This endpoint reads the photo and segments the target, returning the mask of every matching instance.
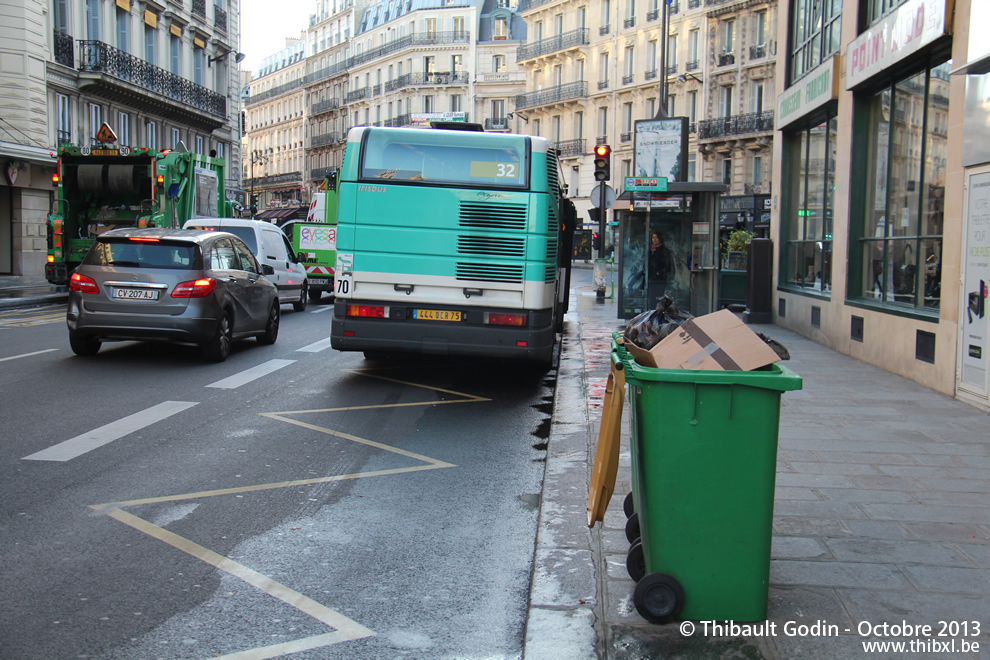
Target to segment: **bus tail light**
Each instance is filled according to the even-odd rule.
[[[527,318],[527,314],[503,313],[485,313],[485,323],[491,325],[502,325],[522,327],[526,325]]]
[[[216,287],[216,280],[213,278],[204,278],[195,280],[183,282],[177,285],[170,296],[176,298],[199,298],[204,297],[212,293]]]
[[[84,294],[99,294],[99,288],[95,280],[87,276],[77,273],[73,273],[70,278],[69,287],[70,291],[80,292]]]
[[[384,306],[360,305],[347,305],[346,311],[346,315],[350,317],[384,318],[386,317],[386,312],[387,308]]]

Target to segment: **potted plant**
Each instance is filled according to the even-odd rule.
[[[753,235],[744,230],[734,230],[729,236],[727,244],[728,251],[727,256],[727,270],[747,270],[747,265],[748,245]]]

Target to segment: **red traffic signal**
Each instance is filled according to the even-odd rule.
[[[599,144],[594,148],[594,178],[598,181],[606,181],[610,179],[610,163],[611,149],[609,145]]]

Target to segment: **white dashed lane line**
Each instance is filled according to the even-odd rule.
[[[328,337],[319,341],[301,348],[297,349],[297,352],[305,352],[314,353],[322,351],[331,347],[329,337]]]
[[[22,358],[42,354],[59,350],[60,349],[47,349],[24,354],[17,355],[1,358],[0,357],[0,362]]]
[[[292,364],[296,361],[294,360],[286,360],[274,359],[261,364],[257,366],[213,383],[205,386],[210,388],[227,389],[234,389]]]
[[[23,460],[57,461],[62,462],[70,460],[164,419],[197,405],[198,402],[166,401],[106,425],[25,457]]]

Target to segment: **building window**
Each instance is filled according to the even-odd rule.
[[[465,17],[454,17],[453,20],[454,33],[453,35],[455,39],[464,39],[466,35],[465,24]]]
[[[756,45],[763,45],[767,43],[767,11],[760,11],[755,14],[755,27],[754,41]]]
[[[719,116],[724,118],[732,116],[732,105],[733,87],[730,85],[724,85],[719,88]]]
[[[599,132],[598,138],[606,142],[608,141],[608,107],[600,107],[598,113],[599,119],[598,134]]]
[[[56,93],[58,118],[57,119],[57,140],[59,145],[72,142],[71,127],[71,118],[69,98],[66,94]]]
[[[493,34],[493,39],[498,40],[503,40],[508,39],[509,34],[508,29],[508,23],[506,17],[498,17],[494,19]]]
[[[436,111],[435,101],[435,97],[432,95],[423,95],[423,111],[426,113],[432,113]]]
[[[102,4],[100,0],[86,0],[86,14],[87,36],[89,40],[97,41],[101,41],[101,21],[100,8]]]
[[[583,111],[579,111],[574,113],[574,135],[575,139],[583,139],[583,123],[584,115]]]
[[[203,86],[204,55],[204,49],[200,47],[195,47],[193,54],[193,82],[198,85]]]
[[[818,0],[793,0],[793,9],[792,42],[790,84],[794,83],[840,49],[840,41],[842,0],[833,0],[829,3]]]
[[[677,117],[676,95],[674,94],[669,94],[667,100],[667,117]]]
[[[722,159],[721,168],[722,170],[721,175],[722,183],[731,186],[732,182],[732,161],[731,157],[726,157]]]
[[[425,30],[427,38],[436,38],[437,32],[437,18],[426,18],[425,21]]]
[[[501,99],[496,100],[491,100],[491,106],[490,115],[494,123],[504,125],[505,121],[505,101]]]
[[[200,154],[204,154],[204,140],[202,136],[196,136],[195,141],[195,153]]]
[[[831,288],[832,254],[832,228],[834,201],[834,185],[837,144],[837,120],[833,111],[823,123],[786,135],[784,145],[785,171],[792,171],[797,175],[785,179],[786,185],[782,212],[781,239],[786,247],[781,252],[780,280],[792,286],[827,294]]]
[[[678,60],[678,42],[677,35],[668,35],[667,66],[667,71],[668,75],[676,73]]]
[[[145,26],[145,40],[145,59],[149,64],[156,65],[157,29],[147,24]]]
[[[763,181],[763,157],[758,155],[753,157],[752,162],[751,182],[756,187],[761,186]]]
[[[129,53],[129,38],[128,40],[130,14],[119,7],[116,13],[117,31],[117,48],[125,53]]]
[[[699,61],[699,39],[700,33],[699,29],[692,29],[688,35],[688,65],[697,65]]]
[[[123,112],[118,112],[118,143],[121,145],[128,146],[131,144],[130,133],[130,114]]]
[[[177,148],[181,140],[181,136],[179,128],[171,128],[171,141],[173,149]]]
[[[851,267],[860,269],[860,287],[850,286],[850,295],[867,300],[922,309],[937,309],[940,305],[941,256],[947,147],[947,132],[943,129],[948,110],[950,61],[902,79],[872,95],[864,112],[869,131],[866,137],[864,208],[860,210],[862,226],[858,227],[860,250],[850,254]]]
[[[95,145],[102,144],[96,141],[96,137],[102,125],[102,107],[97,104],[90,104],[90,122],[91,144]]]
[[[765,86],[763,81],[753,82],[751,90],[751,112],[756,113],[762,113],[764,105],[764,94]]]
[[[722,22],[722,53],[734,53],[734,37],[735,19],[730,19]]]
[[[503,55],[495,55],[492,59],[492,69],[494,73],[501,73],[506,71],[506,57]]]
[[[608,84],[609,53],[601,53],[599,59],[599,89],[607,88]]]
[[[171,72],[176,75],[180,75],[180,68],[181,38],[173,34],[170,39],[170,62]]]
[[[458,112],[462,111],[462,96],[456,94],[450,96],[450,112]]]
[[[157,122],[148,120],[146,123],[146,143],[148,148],[152,150],[158,150],[158,136],[157,138],[158,131]]]
[[[622,113],[622,134],[625,135],[631,136],[633,128],[633,103],[628,102],[623,104]]]
[[[696,181],[696,152],[690,152],[688,158],[687,177],[687,181]]]
[[[225,144],[222,142],[217,142],[216,145],[217,158],[225,158]]]
[[[888,14],[908,0],[869,0],[867,4],[867,16],[868,20],[871,25]]]
[[[687,109],[688,113],[688,119],[690,124],[695,124],[697,120],[696,111],[697,113],[697,91],[690,91],[687,96],[688,100],[688,105]]]

